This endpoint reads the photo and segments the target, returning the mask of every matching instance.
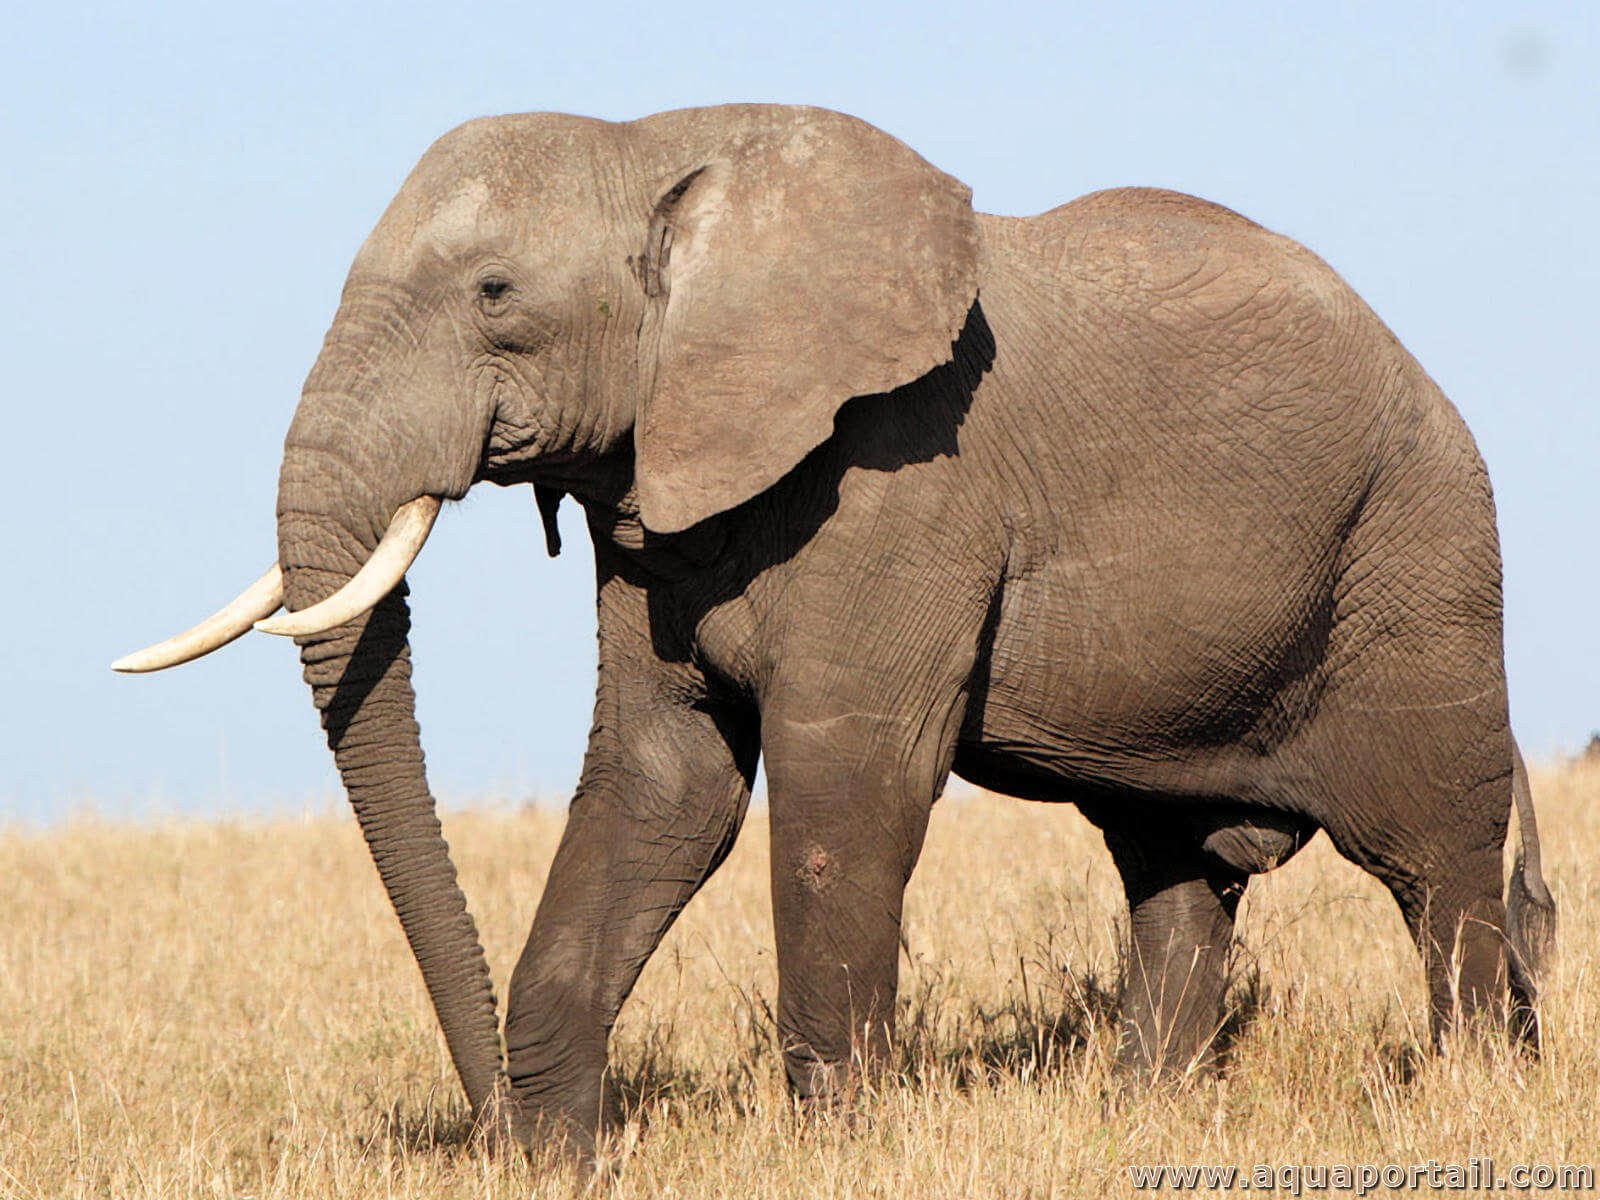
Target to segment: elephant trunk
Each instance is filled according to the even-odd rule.
[[[502,1074],[495,1001],[486,958],[457,877],[426,780],[411,683],[406,586],[402,581],[370,611],[330,631],[298,637],[304,671],[350,800],[382,880],[414,954],[475,1117],[482,1123],[494,1104]],[[278,536],[286,605],[291,611],[304,609],[344,587],[372,553],[396,503],[386,492],[407,486],[382,468],[396,453],[358,435],[340,440],[338,431],[362,410],[350,400],[307,391],[291,431],[280,478]],[[363,467],[364,453],[378,460]]]

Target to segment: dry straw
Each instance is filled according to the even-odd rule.
[[[897,1071],[867,1098],[853,1127],[795,1121],[780,1080],[771,1013],[775,992],[763,820],[754,814],[734,854],[653,959],[616,1032],[613,1057],[637,1119],[611,1149],[610,1195],[631,1196],[1087,1196],[1125,1192],[1127,1164],[1465,1161],[1595,1163],[1600,1157],[1600,1003],[1593,989],[1597,908],[1591,866],[1600,854],[1600,763],[1534,772],[1549,876],[1563,910],[1561,953],[1547,988],[1545,1059],[1533,1065],[1501,1050],[1423,1057],[1421,973],[1389,896],[1318,841],[1294,862],[1250,888],[1237,963],[1229,1065],[1220,1078],[1154,1094],[1126,1093],[1108,1068],[1120,899],[1105,848],[1075,812],[969,793],[940,801],[907,906]],[[47,834],[0,837],[0,1196],[507,1197],[570,1195],[581,1180],[519,1161],[488,1160],[465,1141],[465,1108],[411,959],[350,820],[186,825],[132,829],[84,820]],[[560,828],[559,815],[533,811],[448,815],[445,825],[502,987],[529,923]]]

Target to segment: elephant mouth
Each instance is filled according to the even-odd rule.
[[[443,503],[435,496],[420,496],[397,509],[378,545],[364,566],[334,594],[303,610],[275,616],[284,604],[284,582],[281,568],[277,563],[241,594],[211,616],[183,633],[114,661],[112,669],[126,674],[160,670],[190,661],[224,646],[252,629],[285,636],[315,635],[343,625],[369,611],[398,584],[423,547]]]

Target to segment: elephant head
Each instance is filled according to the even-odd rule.
[[[668,113],[624,125],[546,113],[477,120],[452,131],[427,151],[356,256],[336,314],[286,437],[278,492],[278,565],[240,600],[191,632],[115,664],[124,670],[154,670],[214,649],[284,605],[292,612],[261,627],[298,636],[304,669],[351,801],[419,963],[474,1111],[482,1116],[494,1097],[501,1063],[489,972],[434,813],[413,713],[403,575],[443,501],[461,497],[476,481],[536,484],[546,513],[563,492],[609,514],[620,540],[675,534],[758,495],[831,434],[835,412],[850,397],[890,391],[946,361],[976,295],[980,242],[968,191],[886,134],[840,114],[805,108],[734,106]]]

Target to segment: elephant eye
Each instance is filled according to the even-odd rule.
[[[479,299],[491,303],[501,300],[511,289],[510,281],[499,278],[490,278],[481,281],[478,290]]]

